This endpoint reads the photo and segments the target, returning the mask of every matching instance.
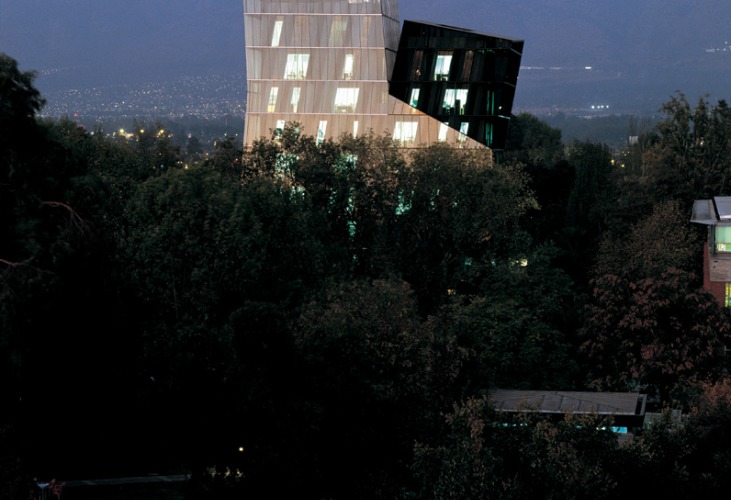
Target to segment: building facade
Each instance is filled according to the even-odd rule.
[[[306,134],[315,136],[318,142],[346,134],[357,136],[371,131],[378,135],[388,133],[403,147],[408,148],[444,141],[475,148],[493,147],[500,149],[512,105],[523,42],[487,36],[459,29],[421,23],[409,23],[401,36],[397,0],[244,0],[247,83],[247,95],[244,142],[247,146],[289,122],[298,122]],[[429,28],[438,46],[436,55],[416,47],[420,26]],[[418,52],[422,54],[419,71],[435,80],[414,80],[404,65],[413,67]],[[450,111],[445,114],[444,102],[453,103]],[[471,113],[459,115],[452,108]]]
[[[727,307],[731,307],[731,197],[717,196],[712,199],[694,200],[691,222],[708,226],[708,238],[704,245],[703,264],[704,288],[712,293],[719,303]]]

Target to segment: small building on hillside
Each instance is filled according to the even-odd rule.
[[[710,291],[723,306],[731,307],[731,196],[717,196],[712,199],[694,200],[691,222],[708,226],[708,237],[704,247],[703,271],[704,283],[704,288]]]
[[[499,412],[516,413],[537,413],[553,419],[562,419],[568,414],[581,414],[608,417],[611,421],[611,431],[629,437],[635,435],[646,425],[647,395],[638,393],[619,392],[546,391],[536,390],[494,390],[489,392],[489,396],[495,410]]]

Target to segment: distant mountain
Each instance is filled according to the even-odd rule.
[[[524,40],[523,66],[533,68],[521,70],[516,105],[525,107],[582,106],[606,100],[611,105],[629,107],[645,102],[647,109],[654,109],[678,89],[692,96],[706,94],[730,99],[727,83],[731,74],[731,52],[709,53],[707,49],[723,47],[731,38],[731,3],[726,0],[615,0],[608,2],[577,0],[400,0],[400,19],[428,20]],[[59,89],[69,86],[143,82],[213,72],[241,71],[245,65],[242,0],[126,0],[122,2],[91,0],[0,0],[0,50],[18,59],[22,68],[42,70],[39,87]]]

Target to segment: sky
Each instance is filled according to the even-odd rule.
[[[731,40],[731,3],[726,0],[490,0],[400,0],[400,18],[443,23],[525,41],[522,63],[524,68],[552,68],[557,72],[548,80],[532,69],[523,69],[516,99],[533,97],[521,92],[521,85],[532,93],[571,86],[570,71],[589,66],[594,70],[592,78],[608,86],[654,85],[661,92],[682,91],[724,93],[731,69],[731,52],[710,54],[709,49],[720,49]],[[242,0],[0,0],[0,50],[17,59],[22,69],[40,71],[39,88],[52,81],[58,85],[78,85],[79,80],[93,86],[113,82],[143,81],[208,72],[242,71],[245,65]]]

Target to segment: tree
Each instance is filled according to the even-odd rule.
[[[432,444],[421,442],[416,445],[414,469],[421,486],[417,496],[424,499],[451,498],[457,499],[592,498],[616,498],[617,483],[621,478],[613,466],[619,462],[617,437],[612,433],[601,428],[607,424],[600,417],[591,415],[582,416],[567,414],[561,420],[553,421],[537,414],[510,415],[494,412],[488,398],[470,399],[455,407],[445,418],[446,432],[444,438]]]
[[[360,280],[335,285],[308,304],[298,322],[295,337],[306,375],[301,391],[309,396],[305,408],[309,408],[307,448],[300,450],[314,466],[311,476],[319,479],[317,494],[353,498],[393,497],[408,479],[408,472],[403,466],[410,461],[412,443],[417,436],[428,435],[441,408],[443,390],[452,384],[461,354],[449,337],[424,326],[419,317],[414,295],[407,283],[392,278],[372,281]]]
[[[627,277],[607,275],[594,281],[593,300],[589,307],[589,314],[580,334],[584,342],[581,347],[586,359],[592,387],[599,390],[644,391],[664,402],[670,402],[675,390],[675,395],[682,394],[685,387],[698,381],[718,378],[722,372],[725,346],[729,345],[729,313],[706,291],[693,288],[693,278],[684,272],[670,269],[659,276],[633,280]]]
[[[693,230],[688,221],[688,214],[684,210],[684,204],[674,200],[656,204],[651,214],[632,225],[627,234],[606,233],[599,247],[594,275],[598,277],[609,274],[628,276],[639,278],[657,277],[669,269],[677,269],[692,273],[697,269],[700,261],[699,250],[703,247],[699,232]]]

